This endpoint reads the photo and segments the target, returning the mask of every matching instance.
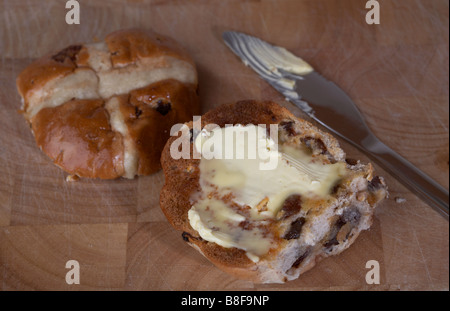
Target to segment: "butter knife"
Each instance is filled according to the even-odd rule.
[[[243,61],[245,65],[250,67],[289,101],[301,109],[317,122],[366,154],[374,161],[445,218],[449,220],[449,192],[442,186],[382,142],[377,138],[367,125],[362,115],[356,106],[346,93],[335,84],[322,76],[307,63],[284,48],[270,44],[258,38],[238,32],[228,31],[223,33],[223,39],[227,46]]]

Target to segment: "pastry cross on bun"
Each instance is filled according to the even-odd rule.
[[[170,134],[170,129],[173,124],[187,121],[200,112],[197,90],[197,72],[193,61],[175,41],[167,37],[148,31],[134,29],[117,31],[106,36],[105,40],[100,42],[70,46],[56,53],[52,53],[37,60],[24,69],[17,78],[17,87],[23,103],[22,111],[24,116],[29,123],[38,145],[54,162],[58,166],[71,174],[83,177],[110,179],[120,177],[133,178],[137,175],[146,175],[159,171],[161,150]]]
[[[297,118],[286,109],[273,102],[261,102],[248,100],[222,106],[203,115],[201,119],[201,131],[196,130],[193,122],[185,123],[190,130],[190,137],[170,137],[163,151],[161,161],[166,180],[160,195],[160,207],[173,227],[181,232],[182,239],[200,252],[216,266],[237,277],[260,283],[280,283],[297,278],[323,258],[340,253],[351,245],[362,230],[367,230],[371,225],[374,208],[387,194],[387,188],[383,178],[374,175],[372,165],[348,160],[336,139],[304,120]],[[263,145],[258,151],[266,152],[269,157],[239,158],[213,157],[205,155],[205,150],[215,152],[228,144],[211,146],[210,141],[226,135],[245,136],[248,129],[264,129],[256,140]],[[202,152],[201,157],[173,159],[170,146],[180,139],[188,139],[191,147],[191,153]],[[252,140],[249,135],[246,139],[236,139],[236,151],[251,144]],[[268,164],[267,159],[274,159],[278,161],[275,169],[261,170],[260,163]],[[273,133],[270,125],[277,125],[278,131]],[[218,126],[208,128],[212,123]]]

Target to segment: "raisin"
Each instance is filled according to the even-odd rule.
[[[305,222],[305,218],[302,217],[292,222],[288,232],[282,237],[287,240],[294,239],[298,239],[300,236],[302,228]]]
[[[355,227],[358,223],[360,221],[361,215],[357,208],[353,206],[344,211],[342,215],[336,222],[332,228],[329,234],[328,240],[324,243],[324,247],[329,248],[331,247],[339,244],[339,241],[337,240],[337,236],[339,232],[344,225],[348,223],[353,227]],[[348,238],[348,234],[347,237],[345,238]]]
[[[342,217],[340,217],[336,222],[332,228],[330,232],[328,240],[323,244],[326,248],[329,248],[335,245],[338,245],[339,243],[337,239],[337,235],[342,227],[346,223]]]
[[[140,107],[136,106],[135,107],[135,114],[136,118],[139,118],[142,113],[142,110],[138,108]]]
[[[189,238],[190,234],[186,232],[183,232],[182,234],[182,238],[185,242],[189,242]]]
[[[337,238],[335,235],[333,238],[329,240],[325,243],[323,245],[327,248],[331,248],[331,247],[339,244],[338,240],[337,242]]]
[[[278,124],[285,130],[286,130],[289,136],[293,136],[297,135],[297,133],[294,128],[294,121],[283,121]]]
[[[190,234],[187,232],[183,232],[182,235],[182,239],[186,242],[190,242],[190,240],[201,240],[203,239],[199,237],[195,237]]]
[[[347,164],[348,164],[352,166],[359,164],[358,163],[358,161],[354,159],[350,158],[346,158],[345,160]]]
[[[301,254],[292,265],[291,268],[298,268],[299,266],[310,253],[311,249],[309,248]]]
[[[383,184],[380,177],[379,176],[375,176],[370,182],[369,180],[368,189],[372,192],[382,188]]]
[[[316,138],[308,136],[301,139],[301,141],[315,154],[326,154],[328,150],[327,149],[324,143],[320,138]]]
[[[157,111],[162,115],[164,116],[168,114],[171,109],[171,103],[169,102],[165,102],[162,100],[158,100],[157,103],[156,111]]]
[[[300,195],[296,194],[292,195],[290,195],[285,201],[281,209],[282,213],[282,219],[284,219],[296,214],[301,210],[301,202],[302,200]]]
[[[83,47],[80,45],[72,45],[62,50],[56,54],[52,56],[52,59],[58,62],[63,63],[64,63],[67,58],[72,62],[75,63],[76,59],[76,56],[81,49]]]

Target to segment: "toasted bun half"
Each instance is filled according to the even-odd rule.
[[[259,283],[281,283],[298,278],[301,274],[310,269],[320,260],[331,255],[339,254],[353,243],[361,231],[369,229],[372,223],[372,217],[375,206],[387,195],[387,188],[383,178],[374,175],[372,164],[363,164],[358,161],[348,160],[336,139],[306,121],[296,117],[286,109],[273,102],[247,100],[223,106],[208,112],[201,117],[201,128],[213,123],[222,128],[228,125],[265,125],[268,129],[272,123],[278,125],[278,145],[306,150],[314,163],[322,165],[336,165],[345,169],[345,174],[336,181],[324,196],[307,195],[302,192],[288,194],[270,216],[261,220],[252,216],[264,211],[264,207],[257,211],[248,212],[251,208],[237,198],[231,189],[243,190],[228,183],[226,189],[221,189],[219,181],[208,194],[205,184],[206,173],[202,171],[204,159],[183,158],[175,159],[171,154],[171,147],[181,136],[171,137],[167,142],[161,156],[161,162],[165,177],[165,183],[160,196],[160,206],[171,225],[181,233],[181,238],[203,255],[219,268],[237,277]],[[207,206],[194,223],[192,211],[205,200],[213,197],[233,209],[238,220],[225,220],[226,227],[219,227],[213,218],[224,210],[215,210],[213,205]],[[249,250],[262,239],[269,239],[270,246],[266,252],[259,253],[258,256],[251,255]],[[193,122],[186,123],[190,134],[187,138],[193,156],[197,134]],[[255,228],[265,230],[263,235],[256,235],[249,245],[242,237]],[[232,246],[220,242],[217,238],[225,235]],[[198,228],[198,218],[202,223],[202,230]],[[220,196],[221,191],[226,191],[226,195]],[[219,232],[224,228],[231,230],[224,232]],[[269,188],[262,187],[262,192]],[[214,215],[209,218],[204,215]]]

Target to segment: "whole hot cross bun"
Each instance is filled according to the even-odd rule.
[[[169,137],[172,125],[190,120],[193,115],[200,113],[200,105],[197,92],[198,84],[195,64],[186,52],[172,39],[147,30],[132,29],[117,31],[106,36],[104,41],[88,44],[72,45],[56,53],[49,54],[35,61],[22,71],[17,79],[17,87],[22,99],[22,113],[30,125],[38,146],[58,166],[70,174],[82,177],[112,179],[120,177],[133,178],[138,175],[152,174],[160,169],[160,155],[166,141]]]

